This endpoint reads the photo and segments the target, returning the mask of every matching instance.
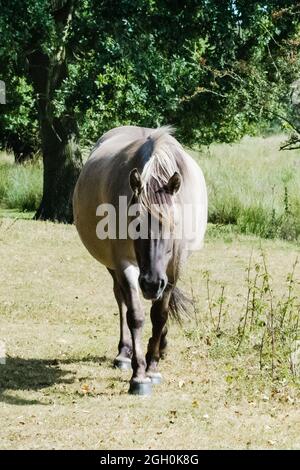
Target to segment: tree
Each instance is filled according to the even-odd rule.
[[[72,221],[72,192],[81,168],[81,154],[77,141],[78,133],[77,124],[70,109],[58,113],[54,104],[56,92],[68,76],[68,43],[74,11],[74,0],[54,0],[47,2],[30,0],[23,2],[16,0],[7,5],[3,5],[2,18],[3,30],[8,27],[6,38],[13,54],[12,68],[27,74],[32,85],[37,107],[44,169],[43,188],[43,197],[36,215],[37,219],[47,219],[68,222]],[[16,30],[17,40],[14,45],[14,34]]]
[[[6,44],[0,50],[1,78],[8,83],[9,112],[0,123],[0,144],[7,141],[7,135],[27,144],[39,142],[33,130],[37,119],[44,165],[44,185],[43,196],[36,218],[66,221],[72,220],[71,201],[72,191],[81,166],[80,147],[89,146],[105,131],[115,126],[126,124],[135,124],[150,127],[166,123],[176,125],[178,137],[186,144],[198,146],[216,141],[234,141],[246,133],[254,134],[270,127],[271,123],[283,116],[289,119],[291,108],[288,97],[290,84],[296,79],[300,64],[296,44],[300,35],[299,22],[300,5],[291,0],[273,0],[249,2],[245,0],[208,0],[201,2],[196,0],[87,0],[0,0],[0,34]],[[17,92],[17,83],[21,80],[25,88]],[[23,106],[17,106],[21,98]]]
[[[52,18],[52,29],[53,37],[52,44],[48,51],[40,48],[27,51],[27,56],[29,64],[29,73],[37,99],[38,111],[40,124],[41,142],[44,166],[44,180],[42,201],[36,215],[40,219],[52,219],[67,222],[72,221],[72,192],[80,171],[82,161],[80,149],[77,142],[78,133],[76,121],[67,110],[59,116],[56,115],[53,104],[55,93],[62,83],[68,77],[67,52],[68,38],[74,11],[74,0],[57,0],[52,2],[50,13]]]
[[[287,140],[281,145],[280,150],[295,150],[300,149],[300,79],[299,79],[292,83],[291,88],[291,96],[290,94],[291,99],[292,115],[290,119],[284,119],[288,127],[292,131]]]

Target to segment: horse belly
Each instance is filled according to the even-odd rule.
[[[80,237],[82,242],[91,255],[101,263],[106,266],[113,269],[112,251],[111,240],[107,239],[99,239],[96,231],[97,225],[97,221],[95,215],[91,221],[87,216],[81,217],[80,212],[76,218],[75,224]]]
[[[95,185],[86,184],[84,181],[84,184],[77,184],[74,193],[73,203],[75,224],[82,242],[91,255],[102,264],[111,269],[115,269],[123,265],[136,264],[136,261],[132,241],[128,239],[120,240],[117,233],[115,237],[109,237],[103,238],[97,227],[101,219],[97,214],[97,209],[102,202],[101,196],[96,191],[92,191]]]

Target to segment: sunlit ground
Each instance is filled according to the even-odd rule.
[[[24,220],[0,219],[0,304],[1,326],[0,340],[6,344],[7,365],[0,365],[0,448],[91,448],[95,449],[126,448],[169,448],[174,449],[199,448],[300,448],[299,388],[292,383],[283,381],[274,383],[265,375],[260,373],[256,358],[246,354],[231,359],[225,350],[221,354],[213,353],[215,344],[205,336],[194,337],[193,330],[197,330],[194,319],[182,329],[175,325],[171,326],[169,336],[169,355],[161,364],[164,383],[154,388],[151,397],[135,397],[127,395],[129,374],[111,368],[118,341],[118,319],[111,280],[104,267],[97,264],[83,248],[74,227],[49,223]],[[181,286],[190,294],[192,289],[197,305],[198,322],[209,331],[211,327],[207,312],[206,291],[202,271],[210,269],[213,289],[218,291],[220,282],[225,284],[229,309],[227,322],[236,322],[245,291],[243,286],[246,268],[252,248],[258,257],[260,243],[258,239],[226,234],[211,229],[203,251],[193,255],[183,275]],[[299,247],[292,243],[264,240],[263,245],[278,294],[283,289],[285,278],[299,252]],[[144,344],[148,337],[150,324],[148,315]],[[296,276],[298,283],[300,274],[298,266]],[[299,295],[299,282],[296,288]]]

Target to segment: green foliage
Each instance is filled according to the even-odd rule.
[[[65,116],[78,122],[82,145],[89,145],[108,129],[121,124],[135,124],[149,126],[170,123],[177,127],[179,138],[187,144],[199,145],[214,142],[231,142],[240,138],[245,134],[256,134],[279,125],[279,115],[289,119],[292,113],[289,99],[290,85],[299,75],[299,8],[291,1],[246,2],[242,1],[172,2],[165,0],[129,0],[109,1],[81,0],[75,3],[75,13],[66,37],[66,48],[68,56],[68,77],[57,85],[54,101],[57,117]],[[36,47],[49,54],[56,53],[60,45],[53,20],[66,0],[54,2],[38,0],[1,2],[0,33],[5,45],[0,51],[1,77],[7,84],[9,102],[5,111],[1,108],[2,118],[0,122],[0,145],[6,146],[9,134],[10,140],[25,141],[32,147],[39,146],[35,97],[28,85],[26,57]]]
[[[40,145],[38,131],[38,122],[36,112],[35,102],[33,98],[32,89],[24,77],[13,77],[8,87],[7,96],[7,104],[0,107],[0,147],[8,149],[13,151],[17,159],[25,157],[38,151]]]

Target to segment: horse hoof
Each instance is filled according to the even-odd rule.
[[[162,380],[162,375],[158,372],[149,372],[148,374],[147,372],[147,377],[149,377],[151,381],[152,384],[161,384],[163,379]]]
[[[121,370],[131,370],[131,360],[130,358],[122,357],[117,357],[114,361],[114,367],[117,368]]]
[[[144,396],[148,396],[151,395],[152,389],[152,382],[150,381],[148,382],[141,383],[139,382],[130,382],[129,394]]]

